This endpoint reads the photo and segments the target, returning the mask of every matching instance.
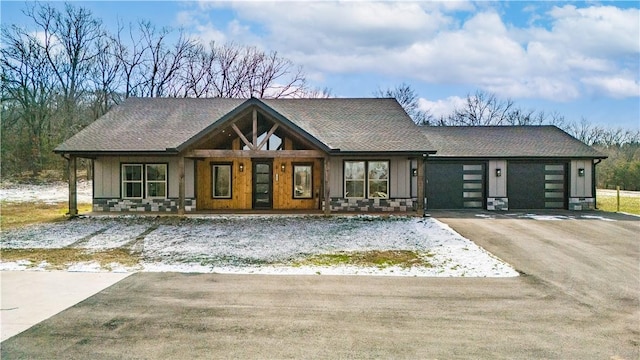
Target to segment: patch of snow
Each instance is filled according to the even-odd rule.
[[[589,215],[581,215],[580,218],[589,219],[595,219],[605,221],[615,222],[617,220],[613,219],[607,218],[603,216]]]
[[[529,213],[527,214],[517,216],[520,218],[527,218],[536,220],[547,221],[557,221],[574,219],[576,218],[571,216],[557,215],[542,215]]]
[[[391,276],[466,276],[487,277],[518,276],[516,271],[446,225],[432,218],[357,216],[330,217],[294,216],[270,216],[251,215],[247,216],[167,217],[140,217],[130,216],[108,217],[92,217],[3,231],[0,244],[4,248],[58,248],[71,246],[93,250],[121,248],[141,251],[141,264],[133,269],[114,264],[102,267],[96,262],[71,264],[67,271],[142,271],[159,272],[166,271],[220,273],[378,275]],[[409,268],[391,267],[384,268],[348,266],[291,266],[296,262],[312,255],[369,250],[410,250],[422,255],[433,267],[415,266]],[[0,263],[0,269],[12,268],[31,269],[28,265]]]
[[[48,204],[54,204],[67,202],[69,198],[69,193],[68,184],[64,182],[56,182],[47,184],[4,184],[0,190],[0,200],[10,202],[42,202]],[[92,181],[79,181],[77,185],[77,199],[78,203],[92,203]]]

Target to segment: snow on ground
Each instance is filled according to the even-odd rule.
[[[0,188],[0,200],[11,202],[43,202],[47,204],[53,204],[69,201],[68,193],[69,194],[68,184],[65,182],[56,182],[48,184],[3,184]],[[77,195],[78,203],[92,203],[92,181],[79,181],[77,185]]]
[[[506,277],[519,275],[515,270],[437,220],[430,218],[361,216],[335,216],[331,217],[309,216],[258,215],[179,217],[150,217],[126,216],[81,218],[54,224],[44,224],[11,230],[3,231],[0,244],[3,248],[53,248],[74,247],[94,250],[119,248],[134,249],[142,252],[142,262],[138,267],[127,269],[115,263],[108,267],[113,271],[166,271],[216,273],[297,274],[330,274],[353,275]],[[369,250],[414,250],[430,262],[431,267],[415,266],[409,268],[391,267],[323,266],[298,266],[297,262],[312,255]],[[96,263],[69,264],[68,271],[105,271]],[[0,270],[33,269],[30,264],[23,262],[0,262]],[[46,268],[46,264],[36,264],[35,270]]]

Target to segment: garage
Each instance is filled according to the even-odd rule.
[[[566,163],[521,162],[520,162],[508,162],[507,186],[509,205],[509,209],[567,209],[567,183],[566,179],[567,167]]]
[[[444,163],[438,162],[431,162],[426,165],[427,188],[427,209],[480,209],[484,208],[485,202],[485,180],[486,176],[485,171],[486,167],[485,163],[449,162]]]

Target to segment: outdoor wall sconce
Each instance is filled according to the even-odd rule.
[[[244,171],[244,165],[245,164],[241,163],[239,165],[239,171],[242,172]]]
[[[584,177],[585,175],[585,169],[583,168],[578,168],[578,176],[580,177]]]
[[[413,168],[412,171],[412,175],[413,177],[417,177],[418,173],[417,169],[415,168]]]
[[[496,177],[501,177],[501,170],[500,168],[496,168],[495,173],[496,173]]]
[[[281,165],[281,171],[284,172],[285,172],[286,168],[284,163],[282,164]]]

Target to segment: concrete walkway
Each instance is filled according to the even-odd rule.
[[[131,273],[84,273],[62,272],[11,271],[9,272],[0,272],[0,336],[2,341],[20,333],[34,325],[78,303],[129,276]]]

